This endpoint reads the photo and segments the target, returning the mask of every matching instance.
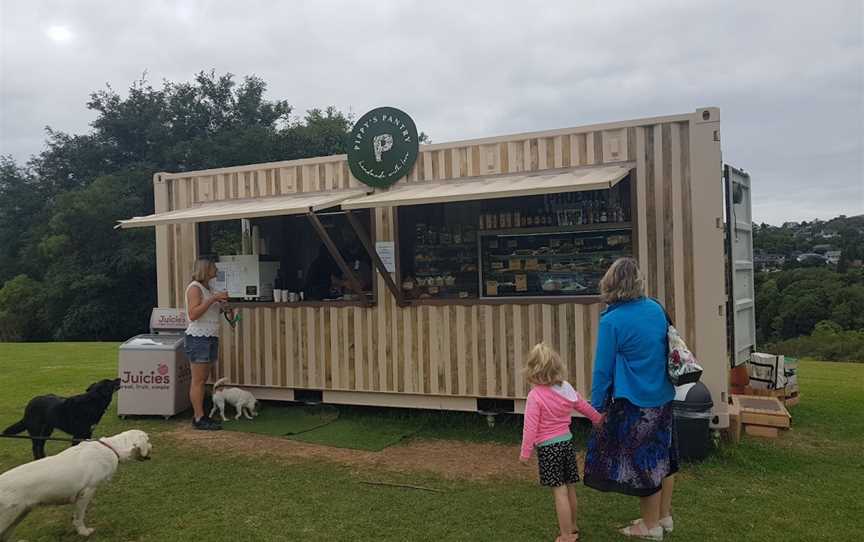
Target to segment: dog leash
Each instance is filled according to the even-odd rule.
[[[84,442],[95,439],[76,439],[72,438],[52,437],[35,436],[17,435],[8,435],[0,434],[0,438],[19,439],[36,440],[49,441],[72,442],[77,443]]]

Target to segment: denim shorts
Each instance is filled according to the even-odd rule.
[[[218,337],[201,337],[184,334],[184,344],[186,356],[191,363],[205,363],[218,361]]]

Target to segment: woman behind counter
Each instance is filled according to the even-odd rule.
[[[209,285],[218,272],[215,264],[210,259],[200,258],[194,263],[192,279],[185,291],[186,308],[188,323],[184,337],[186,354],[190,363],[191,373],[190,397],[193,407],[193,428],[201,430],[220,430],[222,426],[205,415],[203,405],[205,393],[205,385],[210,376],[211,366],[218,358],[220,305],[227,300],[227,292],[211,292]]]
[[[645,297],[644,282],[635,259],[623,258],[615,261],[600,282],[601,297],[608,306],[601,317],[594,365],[591,403],[597,410],[606,414],[606,424],[590,437],[585,461],[584,484],[602,491],[612,491],[639,497],[641,517],[620,531],[626,536],[662,541],[664,532],[672,532],[671,501],[675,474],[678,470],[678,455],[674,435],[671,401],[674,397],[674,389],[666,374],[667,350],[667,321],[663,308],[655,301]]]

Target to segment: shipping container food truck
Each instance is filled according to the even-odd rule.
[[[155,226],[159,308],[182,308],[193,261],[201,254],[217,255],[222,283],[242,317],[236,328],[222,323],[220,356],[215,377],[252,390],[260,399],[285,400],[314,397],[327,403],[476,411],[522,411],[529,386],[521,372],[527,350],[541,340],[561,351],[571,381],[580,394],[590,395],[593,355],[601,310],[598,281],[615,258],[628,255],[639,259],[649,294],[662,302],[705,369],[702,379],[714,398],[713,427],[726,427],[729,368],[748,359],[753,347],[754,319],[749,175],[722,163],[719,108],[700,108],[692,113],[418,146],[413,121],[397,108],[379,108],[363,116],[352,130],[349,154],[186,172],[154,174],[155,214],[123,220],[120,227]]]

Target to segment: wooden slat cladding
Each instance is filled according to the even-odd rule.
[[[477,397],[524,398],[530,387],[522,372],[526,352],[537,342],[546,341],[560,352],[571,382],[582,394],[590,394],[593,357],[602,306],[570,304],[443,306],[397,306],[381,277],[377,276],[378,303],[373,307],[287,307],[242,309],[242,321],[235,330],[223,324],[221,358],[216,371],[234,384],[342,391],[361,391]],[[651,296],[659,296],[686,335],[692,336],[695,328],[692,221],[697,220],[691,210],[692,183],[689,152],[689,122],[680,120],[602,129],[513,138],[508,140],[422,149],[417,161],[403,183],[619,162],[634,162],[636,170],[631,183],[638,206],[634,211],[638,237],[634,239]],[[180,209],[199,202],[362,187],[351,175],[343,156],[330,159],[279,163],[169,176],[161,193],[170,209]],[[170,255],[167,299],[180,306],[194,254],[195,238],[192,226],[167,226],[160,254]],[[372,212],[377,240],[394,240],[393,212],[379,209]]]

